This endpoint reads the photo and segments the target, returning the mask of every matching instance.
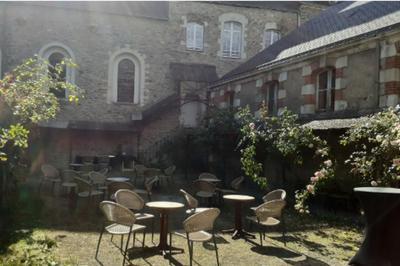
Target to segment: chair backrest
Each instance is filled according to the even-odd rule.
[[[80,177],[78,172],[74,170],[63,170],[62,173],[62,178],[64,182],[73,182],[75,177]]]
[[[256,215],[257,217],[260,221],[264,221],[268,218],[270,217],[279,218],[281,217],[282,211],[286,204],[286,200],[277,199],[279,200],[273,200],[265,202],[258,206],[255,210]]]
[[[286,191],[282,189],[276,189],[278,190],[274,190],[268,193],[263,197],[263,201],[265,202],[273,200],[279,200],[277,199],[284,200],[286,199]]]
[[[184,230],[188,233],[195,232],[203,230],[213,230],[215,220],[219,216],[220,212],[221,211],[217,208],[211,208],[198,213],[194,214],[184,220],[183,224]]]
[[[98,172],[92,171],[93,172],[89,172],[89,178],[93,184],[97,184],[95,185],[101,184],[105,184],[106,180],[106,176]]]
[[[118,190],[123,189],[134,190],[135,188],[131,183],[127,182],[112,182],[107,185],[108,194],[111,195],[112,195],[118,191]]]
[[[56,178],[60,176],[59,170],[52,165],[48,164],[44,164],[41,166],[41,170],[44,176],[44,177],[49,178]]]
[[[170,166],[164,170],[164,173],[168,176],[172,176],[176,169],[176,167],[177,166],[173,165],[171,166]]]
[[[91,192],[92,188],[92,185],[87,181],[79,177],[74,177],[74,182],[77,183],[78,194],[80,192],[88,191]]]
[[[211,179],[219,179],[214,174],[206,172],[204,172],[200,174],[198,179],[210,178]]]
[[[154,176],[152,177],[146,178],[144,186],[148,193],[151,193],[153,185],[158,181],[159,181],[159,177],[158,176]]]
[[[216,185],[210,182],[204,180],[198,179],[193,182],[193,184],[197,191],[204,191],[214,193],[216,189]]]
[[[232,179],[231,186],[232,188],[236,190],[239,190],[240,187],[243,181],[244,181],[244,177],[243,176],[239,176],[241,177],[238,177],[233,180]]]
[[[193,209],[198,207],[198,200],[191,195],[189,193],[182,189],[180,189],[180,193],[182,194],[186,201],[187,205],[188,208]]]
[[[107,176],[107,175],[109,172],[109,168],[107,167],[104,168],[98,171],[98,173],[103,174],[101,175]]]
[[[109,201],[102,201],[99,206],[106,218],[109,222],[114,223],[130,226],[131,226],[135,223],[136,219],[134,213],[127,208],[117,203]]]
[[[116,201],[117,203],[122,205],[129,209],[134,210],[139,210],[143,209],[145,202],[142,197],[133,191],[132,190],[124,189],[119,189],[115,194]]]
[[[84,163],[83,165],[79,167],[79,171],[82,172],[90,172],[94,170],[94,164],[90,163]]]

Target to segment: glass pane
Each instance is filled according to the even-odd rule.
[[[189,23],[187,26],[186,36],[187,38],[186,42],[187,44],[187,48],[193,48],[194,46],[194,27],[193,23]]]
[[[319,82],[318,85],[320,90],[325,89],[329,86],[327,86],[328,84],[328,71],[325,71],[320,74],[319,75],[319,79],[318,77]]]
[[[268,47],[272,42],[272,32],[269,30],[268,29],[265,33],[264,38],[265,43],[265,47]]]
[[[320,109],[325,110],[327,107],[327,90],[322,90],[324,91],[319,91],[318,96],[318,109]]]
[[[202,50],[203,48],[203,26],[199,25],[196,25],[195,38],[195,44],[196,48]]]
[[[54,68],[57,64],[61,63],[64,58],[64,55],[60,53],[56,52],[52,54],[51,54],[48,59],[50,65],[49,68],[49,76],[54,79],[57,79],[58,82],[65,82],[66,80],[66,68],[64,65],[62,72],[57,76],[56,72]],[[50,90],[49,91],[53,93],[56,97],[61,98],[65,98],[65,89],[60,87],[58,88],[50,88]]]
[[[238,32],[234,32],[233,35],[232,42],[233,40],[232,47],[232,55],[236,56],[240,55],[241,43],[241,34]]]
[[[131,60],[127,59],[124,59],[119,62],[118,66],[117,97],[117,101],[120,102],[133,102],[134,94],[134,84],[135,68],[134,64]]]
[[[236,31],[241,32],[241,27],[242,29],[241,24],[241,23],[236,22],[232,22],[233,26],[233,31]]]

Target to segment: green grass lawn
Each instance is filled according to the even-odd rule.
[[[94,256],[101,226],[102,217],[95,205],[87,210],[82,202],[78,202],[78,208],[74,210],[69,210],[66,198],[59,196],[53,196],[45,191],[39,196],[32,187],[28,186],[20,189],[16,207],[7,217],[9,226],[3,227],[0,242],[0,264],[11,265],[122,265],[122,255],[107,235],[103,239],[100,249],[99,262],[95,260]],[[287,246],[283,245],[282,234],[278,231],[272,230],[268,233],[263,247],[259,247],[259,236],[253,241],[233,240],[229,234],[223,234],[219,231],[233,226],[233,208],[226,202],[220,206],[221,214],[215,225],[218,232],[217,243],[221,265],[345,265],[358,249],[362,237],[358,219],[344,214],[331,214],[327,213],[310,216],[302,216],[288,209],[285,214],[287,227]],[[141,234],[137,235],[136,247],[130,249],[130,264],[135,265],[188,265],[189,259],[186,240],[177,236],[173,237],[173,245],[185,249],[184,253],[165,258],[155,252],[153,248],[158,242],[157,232],[153,244],[149,233],[146,237],[145,249],[140,248]],[[194,265],[216,265],[215,252],[212,243],[196,243],[194,247]],[[154,195],[155,199],[183,201],[179,196],[176,189],[170,188],[166,189],[160,188]],[[180,228],[185,215],[183,210],[175,213],[170,220],[172,230]],[[118,244],[120,239],[116,237],[113,241]],[[248,230],[257,233],[256,227]],[[156,229],[160,226],[156,222]]]

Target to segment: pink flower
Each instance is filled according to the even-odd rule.
[[[254,123],[250,123],[249,126],[251,130],[254,130],[255,128],[255,124]]]
[[[314,183],[318,181],[320,179],[318,177],[314,176],[313,175],[310,179],[311,182]]]
[[[307,191],[312,194],[314,194],[314,186],[309,184],[308,186],[307,184]]]
[[[371,186],[375,187],[379,185],[378,184],[377,182],[373,180],[372,182],[371,180]]]
[[[400,165],[400,158],[397,158],[393,159],[393,165],[398,166]]]
[[[324,173],[322,171],[318,171],[314,173],[315,177],[319,178],[323,178],[324,177]]]

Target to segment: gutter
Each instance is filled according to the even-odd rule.
[[[218,83],[212,84],[205,89],[209,90],[224,85],[228,83],[247,78],[252,77],[264,72],[272,70],[274,68],[290,63],[295,63],[306,59],[310,57],[315,56],[323,52],[326,53],[336,49],[344,49],[352,45],[356,42],[361,40],[365,41],[369,37],[372,35],[371,41],[372,40],[384,37],[382,36],[377,37],[376,35],[380,33],[383,35],[387,34],[388,35],[398,33],[394,31],[400,26],[400,22],[387,27],[350,38],[337,43],[335,43],[325,46],[300,54],[284,59],[274,62],[261,64],[254,69],[246,72],[230,79],[222,81]]]

